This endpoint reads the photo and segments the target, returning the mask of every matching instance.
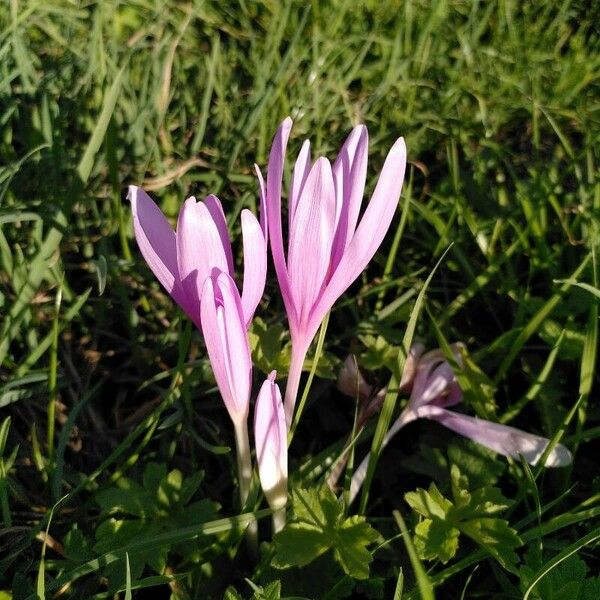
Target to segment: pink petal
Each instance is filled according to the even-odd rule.
[[[274,137],[270,153],[268,166],[266,194],[268,230],[273,260],[279,284],[286,309],[291,330],[295,330],[297,321],[296,313],[289,285],[283,243],[281,213],[281,196],[283,172],[286,148],[292,125],[292,121],[288,116],[279,127]]]
[[[288,198],[288,220],[290,231],[297,204],[303,188],[312,166],[310,150],[310,144],[309,140],[305,140],[298,155],[294,168]]]
[[[272,509],[284,507],[287,494],[287,477],[288,473],[287,456],[287,432],[281,394],[279,388],[275,382],[276,373],[274,370],[263,384],[257,398],[254,417],[254,429],[258,470],[262,488]]]
[[[191,197],[186,200],[179,214],[176,237],[179,273],[187,299],[187,306],[186,311],[196,323],[200,314],[200,300],[205,280],[211,274],[213,267],[228,273],[229,267],[220,234],[210,212],[203,202],[197,203],[195,198]]]
[[[203,288],[201,307],[201,325],[210,361],[217,384],[227,409],[233,421],[236,422],[247,417],[250,394],[252,370],[249,346],[238,290],[234,282],[227,273],[215,270],[213,276],[206,279]]]
[[[337,384],[338,389],[344,394],[353,398],[358,394],[358,398],[363,402],[369,399],[373,392],[373,386],[369,385],[363,376],[358,367],[356,359],[353,355],[348,355],[338,373]]]
[[[434,366],[427,366],[423,367],[419,366],[409,401],[409,405],[414,409],[434,402],[444,395],[455,378],[452,368],[448,362],[442,360],[440,363]]]
[[[296,208],[289,237],[288,278],[298,317],[301,323],[307,318],[323,286],[329,268],[334,231],[333,227],[335,215],[335,192],[330,164],[328,160],[321,157],[314,164],[304,186]]]
[[[403,138],[399,138],[388,154],[373,195],[357,228],[326,288],[310,317],[310,330],[315,332],[327,311],[332,307],[335,302],[363,271],[383,240],[398,206],[406,164],[406,148]]]
[[[423,344],[417,342],[411,346],[407,357],[405,363],[399,387],[401,392],[408,392],[412,389],[420,358],[423,353],[425,348]]]
[[[136,186],[130,186],[128,196],[132,207],[134,231],[137,243],[144,258],[158,280],[172,297],[183,307],[186,302],[178,271],[175,233],[159,208],[143,190]]]
[[[256,173],[259,185],[260,213],[259,211],[260,225],[266,242],[268,243],[267,209],[266,198],[266,192],[264,180],[260,169],[257,164],[254,164],[255,172]]]
[[[502,455],[517,458],[520,454],[531,464],[535,464],[540,458],[549,443],[548,439],[508,426],[465,415],[434,406],[425,406],[417,409],[418,416],[435,420],[450,429]],[[546,460],[545,466],[550,467],[566,466],[572,462],[572,456],[569,450],[561,444],[557,444]]]
[[[368,131],[364,125],[359,125],[353,129],[344,144],[333,167],[333,173],[336,191],[336,233],[332,263],[333,269],[338,264],[355,231],[364,192],[367,170],[368,148]]]
[[[210,214],[216,226],[226,258],[228,267],[228,272],[233,278],[234,274],[234,265],[231,245],[226,218],[220,201],[215,195],[211,194],[205,198],[204,203]]]
[[[241,214],[244,255],[244,264],[243,287],[241,301],[246,327],[250,326],[255,310],[263,295],[266,280],[267,266],[267,251],[266,242],[261,227],[255,216],[249,210],[244,209]]]

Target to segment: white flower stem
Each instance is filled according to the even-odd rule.
[[[252,465],[247,423],[247,417],[234,422],[236,443],[238,476],[241,510],[244,510],[250,491],[252,479]],[[252,554],[257,554],[258,543],[257,524],[256,520],[249,523],[246,532],[247,540],[249,549]]]
[[[286,508],[284,505],[283,507],[275,510],[272,515],[273,535],[277,533],[282,530],[285,525],[286,521]]]

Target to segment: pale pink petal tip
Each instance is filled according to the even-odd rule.
[[[454,412],[435,406],[425,406],[417,409],[418,416],[429,418],[437,421],[446,427],[502,455],[518,459],[520,455],[530,464],[536,464],[544,453],[549,443],[548,439],[508,426]],[[561,444],[557,444],[546,458],[545,466],[550,467],[568,466],[572,461],[572,456],[569,450]]]

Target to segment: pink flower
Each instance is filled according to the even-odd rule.
[[[419,418],[435,420],[446,427],[502,455],[518,459],[520,455],[531,464],[536,464],[544,453],[549,443],[549,439],[508,426],[449,410],[448,407],[457,405],[462,399],[462,392],[451,366],[445,359],[441,350],[437,349],[423,354],[423,346],[415,345],[411,350],[411,355],[416,363],[411,364],[409,376],[402,376],[402,388],[410,392],[409,402],[384,438],[382,447],[386,446],[394,435],[407,424]],[[561,444],[557,444],[547,457],[545,463],[545,467],[556,467],[565,466],[571,463],[572,456],[569,450]],[[367,455],[353,475],[350,493],[351,501],[355,497],[363,482],[366,475],[370,455]],[[460,351],[462,344],[452,344],[455,361],[461,366],[463,360]]]
[[[205,281],[201,298],[201,326],[214,376],[226,407],[234,425],[236,441],[237,461],[241,504],[243,508],[248,496],[251,484],[252,470],[247,421],[252,380],[252,363],[246,327],[246,319],[237,287],[229,274],[214,268],[211,274]]]
[[[287,503],[287,481],[288,473],[287,432],[281,394],[278,386],[275,382],[276,373],[274,370],[263,384],[256,400],[254,420],[254,429],[258,469],[261,485],[268,502],[274,513],[274,528],[276,533],[282,526],[285,521],[285,507]]]
[[[224,402],[233,422],[245,421],[248,415],[252,376],[252,366],[250,350],[241,300],[235,283],[228,274],[215,269],[212,275],[206,279],[201,299],[201,319],[202,329],[210,361],[217,384]]]
[[[406,149],[403,137],[397,140],[388,154],[373,195],[359,223],[359,215],[366,181],[368,136],[366,126],[356,126],[346,140],[333,166],[322,156],[312,163],[309,142],[305,141],[296,161],[288,194],[288,226],[287,259],[284,249],[281,210],[282,177],[287,143],[293,121],[287,117],[276,131],[270,154],[266,187],[257,166],[262,199],[266,202],[272,255],[287,314],[292,340],[292,356],[285,400],[286,423],[290,426],[303,363],[308,348],[326,314],[341,295],[363,271],[383,240],[398,206],[406,164]]]
[[[529,464],[536,464],[546,450],[549,439],[508,426],[449,410],[448,407],[458,404],[462,399],[462,393],[451,366],[442,356],[432,356],[419,362],[408,405],[405,410],[404,424],[414,419],[425,418],[434,420],[462,435],[506,457],[518,458],[521,454]],[[564,446],[558,443],[546,458],[545,466],[550,467],[566,466],[572,462],[571,452]],[[455,357],[458,363],[462,362],[460,353],[456,352]]]
[[[176,231],[174,231],[158,207],[142,189],[136,186],[130,186],[128,194],[132,207],[135,236],[143,256],[161,284],[200,329],[200,301],[205,280],[210,276],[213,268],[217,268],[233,277],[235,276],[232,250],[225,217],[221,204],[216,196],[210,195],[198,203],[194,197],[187,198],[180,211]],[[245,326],[248,327],[264,290],[267,266],[266,253],[266,225],[262,228],[252,213],[245,209],[241,213],[244,256],[243,290],[241,300]]]

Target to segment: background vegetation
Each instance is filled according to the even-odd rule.
[[[430,585],[441,598],[519,598],[529,589],[531,598],[599,598],[597,545],[600,492],[597,447],[600,425],[597,397],[598,275],[596,256],[600,210],[599,150],[600,14],[595,3],[440,0],[283,2],[139,0],[68,1],[10,0],[0,5],[0,505],[3,523],[0,539],[0,597],[126,597],[221,598],[230,584],[229,598],[273,598],[286,597],[426,598]],[[403,197],[407,220],[396,219],[375,261],[332,311],[325,348],[307,408],[290,451],[294,484],[313,490],[351,432],[355,404],[336,390],[334,375],[340,360],[353,351],[373,384],[386,383],[418,292],[437,259],[453,243],[430,285],[416,335],[431,348],[455,339],[466,343],[471,354],[465,410],[547,436],[560,435],[576,456],[572,467],[547,473],[496,457],[429,422],[409,426],[381,456],[365,515],[380,535],[367,549],[370,579],[357,579],[329,552],[301,569],[278,570],[270,566],[274,546],[264,543],[258,564],[240,543],[230,423],[216,391],[201,339],[152,277],[133,240],[126,185],[143,185],[173,218],[186,195],[218,194],[236,237],[239,210],[258,204],[253,162],[265,167],[274,128],[288,114],[295,118],[291,154],[310,136],[316,152],[332,157],[353,124],[367,123],[370,136],[369,190],[389,147],[400,134],[406,136],[410,162]],[[396,510],[412,534],[420,518],[403,495],[434,482],[448,499],[457,467],[470,490],[499,488],[505,496],[502,521],[520,540],[492,538],[487,547],[445,522],[435,548],[418,549],[424,565],[409,561],[410,537],[399,535]],[[281,300],[272,271],[253,335],[257,361],[264,370],[276,364],[284,378],[287,340]],[[356,447],[359,457],[370,447],[373,423]],[[498,557],[490,544],[513,553]],[[444,562],[457,539],[454,558]]]

